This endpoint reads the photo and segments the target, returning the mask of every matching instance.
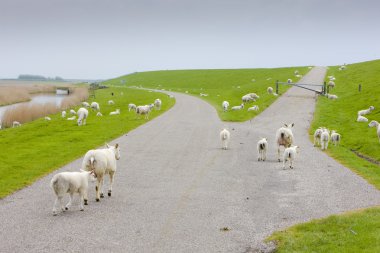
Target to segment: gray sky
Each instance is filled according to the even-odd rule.
[[[335,65],[376,59],[380,58],[380,1],[374,0],[133,0],[0,0],[0,78],[16,77],[20,74],[38,74],[48,76],[61,76],[65,78],[110,78],[137,71],[169,69],[239,68],[249,68],[312,65]]]

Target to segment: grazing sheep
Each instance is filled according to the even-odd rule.
[[[120,109],[116,109],[115,111],[110,112],[109,116],[110,115],[119,115],[120,113]]]
[[[220,138],[222,142],[222,149],[227,150],[228,144],[230,140],[230,132],[226,129],[224,128],[220,133]]]
[[[61,114],[62,118],[65,118],[66,116],[66,111],[62,111]]]
[[[45,121],[51,121],[51,118],[47,116],[43,119],[45,119]]]
[[[230,109],[233,111],[240,110],[244,108],[244,104],[243,103],[239,106],[234,106]]]
[[[131,102],[128,106],[129,111],[134,110],[136,110],[136,105],[132,103]]]
[[[328,99],[334,100],[338,99],[338,96],[336,95],[330,94],[328,94],[326,95]]]
[[[330,138],[330,131],[328,129],[324,128],[323,129],[321,135],[321,148],[322,150],[326,150],[328,147],[329,142]]]
[[[101,112],[97,112],[96,116],[103,116]]]
[[[379,139],[379,143],[380,141],[380,125],[377,121],[373,120],[369,123],[369,125],[367,126],[372,127],[376,127],[377,129],[377,135]]]
[[[54,203],[53,210],[53,215],[57,215],[57,211],[56,207],[59,201],[62,211],[68,210],[71,206],[74,193],[79,193],[81,201],[80,202],[80,210],[82,211],[84,210],[83,203],[84,201],[84,205],[87,205],[88,197],[88,183],[90,179],[94,177],[94,171],[83,171],[79,172],[62,172],[54,175],[50,183],[50,185],[56,195],[56,199]],[[62,199],[66,193],[69,193],[70,199],[64,209]]]
[[[267,90],[268,94],[272,94],[273,92],[273,88],[272,87],[268,87]]]
[[[156,99],[154,102],[155,108],[156,110],[160,110],[161,109],[162,101],[160,99]]]
[[[277,149],[278,159],[279,163],[280,161],[280,146],[284,146],[284,148],[287,148],[291,146],[294,140],[294,137],[292,131],[293,126],[294,128],[294,123],[290,124],[284,124],[284,127],[279,128],[276,132]]]
[[[371,106],[367,109],[366,109],[358,111],[358,115],[362,116],[365,115],[366,115],[372,112],[375,108],[374,106]]]
[[[147,119],[149,118],[149,114],[151,109],[149,105],[146,105],[142,106],[137,106],[136,109],[136,114],[140,116],[140,115],[144,115],[145,117],[143,118]]]
[[[208,96],[208,94],[200,93],[201,98],[202,96],[206,96],[204,97]]]
[[[340,143],[341,137],[341,135],[334,130],[332,130],[331,135],[331,141],[334,145],[335,146]]]
[[[71,121],[76,119],[76,116],[72,116],[73,117],[71,117],[68,118],[66,119]]]
[[[116,171],[117,167],[116,160],[120,160],[120,148],[118,144],[114,146],[109,146],[111,145],[106,144],[106,148],[102,149],[93,150],[89,150],[85,155],[82,164],[82,170],[89,171],[93,171],[97,179],[96,192],[96,201],[100,201],[100,198],[104,198],[103,189],[104,175],[109,174],[110,179],[110,183],[108,192],[108,196],[111,196],[114,175]]]
[[[366,117],[362,116],[359,115],[357,119],[357,122],[368,122],[368,119]]]
[[[294,75],[298,75],[299,73],[298,69],[297,71],[296,69],[294,72]]]
[[[293,82],[292,79],[288,79],[287,82],[288,83],[292,83]]]
[[[22,124],[21,123],[17,121],[13,121],[12,124],[13,129],[15,127],[20,127]]]
[[[109,100],[108,103],[108,105],[114,105],[115,104],[113,100]]]
[[[299,147],[297,146],[293,146],[286,148],[283,155],[283,169],[285,169],[286,162],[289,161],[290,169],[293,169],[293,162],[296,156],[299,152]]]
[[[331,89],[335,87],[335,82],[333,81],[329,81],[328,84],[329,88]]]
[[[90,106],[91,105],[87,102],[82,102],[82,106],[89,108]]]
[[[316,146],[320,146],[321,144],[321,135],[323,131],[324,130],[320,127],[321,128],[316,129],[314,135],[314,147]]]
[[[249,108],[248,107],[248,111],[259,111],[259,106],[257,105],[255,105]]]
[[[223,101],[222,105],[224,113],[225,112],[227,111],[229,106],[229,102],[227,101]]]
[[[82,107],[77,111],[78,118],[77,122],[78,126],[85,125],[86,125],[86,120],[88,116],[89,113],[87,109]]]
[[[254,101],[257,101],[255,100],[259,98],[259,96],[255,93],[251,93],[244,95],[242,98],[243,103]]]
[[[98,103],[96,102],[92,102],[90,107],[94,110],[96,111],[100,111],[100,107]]]
[[[303,76],[301,75],[297,74],[299,75],[294,75],[298,78],[301,78]]]
[[[268,146],[267,139],[265,138],[263,138],[259,140],[257,144],[258,156],[258,161],[265,161],[266,159],[266,154]]]
[[[70,112],[71,115],[76,115],[77,114],[75,110],[71,109]]]

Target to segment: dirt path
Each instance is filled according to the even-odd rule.
[[[227,123],[231,131],[232,142],[229,151],[222,150],[218,134],[225,123],[220,122],[214,109],[207,103],[197,98],[181,94],[175,94],[177,103],[170,111],[113,142],[121,144],[122,158],[119,162],[112,197],[103,199],[99,204],[95,202],[93,185],[90,190],[90,201],[84,212],[80,212],[77,204],[69,211],[55,217],[51,214],[54,196],[48,185],[52,175],[47,176],[34,184],[0,201],[0,216],[2,223],[0,234],[1,252],[205,252],[243,252],[256,245],[274,231],[301,222],[352,209],[380,204],[380,192],[350,171],[314,147],[308,139],[307,130],[311,120],[315,103],[314,94],[293,87],[265,111],[249,123]],[[295,122],[295,144],[301,145],[301,153],[296,162],[294,170],[282,170],[282,164],[276,162],[275,144],[275,130],[285,122]],[[270,146],[266,163],[257,161],[256,143],[260,137],[268,137]],[[316,68],[303,78],[304,82],[321,83],[325,74],[325,68]],[[63,170],[78,170],[81,159],[66,166]]]

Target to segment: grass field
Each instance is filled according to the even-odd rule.
[[[134,86],[148,88],[169,90],[186,93],[200,97],[200,93],[207,94],[207,97],[201,97],[214,106],[222,120],[227,121],[244,121],[249,120],[269,106],[277,97],[267,93],[267,87],[271,86],[275,89],[275,81],[286,82],[289,77],[294,82],[299,79],[294,76],[294,71],[297,70],[303,75],[307,73],[309,69],[306,67],[294,67],[292,68],[260,69],[213,70],[184,70],[144,72],[131,74],[107,81],[105,84]],[[256,93],[261,97],[255,103],[248,103],[244,109],[240,111],[233,111],[223,112],[221,104],[225,100],[229,101],[230,106],[239,105],[242,103],[241,97],[246,94],[252,92]],[[261,108],[259,112],[248,112],[247,108],[253,105],[257,105]],[[288,86],[280,86],[279,94],[281,94],[289,88]]]
[[[87,120],[87,125],[79,127],[76,125],[76,121],[68,121],[62,118],[60,114],[51,115],[52,120],[49,122],[41,119],[25,124],[21,127],[17,128],[11,128],[0,131],[0,150],[2,151],[0,157],[0,198],[5,196],[32,183],[37,179],[74,160],[82,156],[87,150],[101,146],[106,142],[118,137],[127,132],[146,122],[144,119],[136,119],[135,112],[128,112],[128,104],[132,102],[139,104],[143,104],[152,103],[156,98],[160,98],[163,102],[162,111],[152,111],[150,119],[154,118],[174,105],[175,101],[164,94],[158,93],[150,93],[146,91],[123,88],[111,88],[96,91],[96,99],[92,99],[99,103],[104,117],[96,117],[94,112],[90,112],[89,118]],[[120,108],[122,114],[114,116],[108,116],[109,112],[113,111],[117,108]],[[114,100],[115,104],[111,106],[106,103],[110,99]],[[111,92],[114,92],[115,96],[111,96]]]

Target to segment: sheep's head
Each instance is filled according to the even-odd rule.
[[[117,144],[114,146],[112,146],[106,143],[106,147],[109,149],[113,149],[111,150],[113,151],[115,155],[115,159],[118,160],[120,159],[120,149],[119,144]]]
[[[377,127],[379,124],[377,121],[373,120],[369,123],[369,125],[367,126],[372,127]]]
[[[374,106],[370,106],[369,109],[371,111],[375,109],[375,107]]]

